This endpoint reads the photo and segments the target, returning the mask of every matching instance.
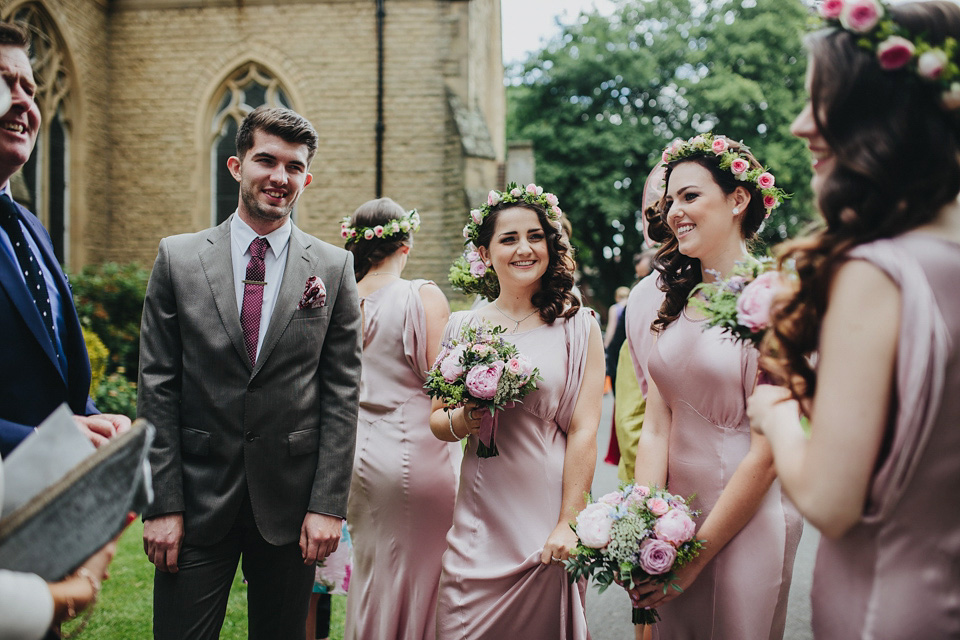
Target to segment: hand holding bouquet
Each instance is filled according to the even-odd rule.
[[[671,583],[677,570],[695,558],[704,543],[694,538],[696,526],[694,519],[699,513],[690,510],[687,500],[661,489],[632,484],[607,494],[589,504],[577,517],[575,526],[571,525],[578,537],[578,544],[565,564],[571,583],[585,577],[593,577],[603,591],[615,581],[630,589],[639,584],[650,581],[663,585],[664,592],[671,587],[679,591],[679,587]],[[633,608],[633,624],[653,624],[660,618],[655,610]]]
[[[467,326],[458,338],[445,343],[433,366],[428,372],[425,388],[431,397],[439,399],[450,407],[461,406],[468,400],[480,407],[482,415],[477,455],[482,458],[498,456],[498,452],[495,440],[497,424],[497,411],[510,407],[537,388],[536,381],[542,379],[537,368],[510,343],[502,338],[503,328],[482,324],[476,327]]]

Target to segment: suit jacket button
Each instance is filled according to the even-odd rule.
[[[252,431],[249,431],[245,432],[245,438],[246,442],[253,442],[256,438],[257,436]]]

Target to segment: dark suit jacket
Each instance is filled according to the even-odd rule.
[[[87,415],[98,413],[89,395],[91,374],[89,361],[70,287],[54,254],[50,237],[38,219],[23,207],[17,205],[21,220],[41,251],[44,260],[51,268],[61,299],[66,334],[60,336],[66,359],[66,370],[61,369],[37,307],[20,275],[17,260],[0,249],[0,348],[3,362],[0,368],[0,454],[5,456],[15,447],[45,418],[62,403],[67,402],[74,414]]]
[[[250,363],[243,341],[233,277],[229,219],[214,229],[163,239],[148,287],[142,319],[138,413],[158,428],[150,458],[153,465],[155,500],[144,517],[183,511],[186,544],[209,545],[221,540],[232,524],[247,492],[262,536],[273,545],[297,542],[306,511],[344,516],[352,467],[359,397],[361,316],[351,254],[310,236],[293,226],[280,290],[257,363]],[[319,275],[328,290],[325,307],[301,310],[297,308],[309,276]]]

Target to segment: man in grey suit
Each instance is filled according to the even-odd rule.
[[[163,639],[218,638],[231,584],[239,560],[248,583],[249,638],[303,638],[315,563],[337,549],[351,475],[358,405],[361,318],[351,254],[306,234],[289,221],[292,208],[312,177],[308,170],[317,146],[317,135],[310,123],[291,110],[260,107],[247,116],[238,130],[237,153],[227,163],[241,190],[237,212],[214,229],[162,239],[147,291],[142,322],[138,414],[156,425],[157,435],[151,455],[156,500],[145,513],[144,549],[156,567],[154,589],[154,636]]]

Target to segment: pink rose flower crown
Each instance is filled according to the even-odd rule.
[[[391,220],[383,224],[370,227],[350,226],[350,217],[344,217],[341,222],[341,237],[348,243],[352,242],[357,243],[363,240],[372,240],[376,238],[388,238],[395,235],[405,236],[409,233],[419,231],[421,220],[417,210],[413,209],[400,218]]]
[[[763,166],[752,166],[750,159],[731,146],[728,137],[703,132],[687,140],[676,139],[663,150],[661,157],[663,163],[667,164],[695,156],[719,156],[719,169],[731,171],[737,179],[755,184],[762,196],[767,218],[771,214],[773,209],[780,206],[784,200],[791,196],[782,189],[775,186],[775,176]],[[738,148],[744,151],[749,151],[749,147],[738,141]]]
[[[881,68],[886,71],[906,71],[915,75],[922,81],[939,85],[943,107],[949,110],[960,108],[960,67],[958,63],[960,52],[957,40],[949,36],[940,46],[931,45],[920,35],[912,34],[893,20],[884,3],[878,0],[826,0],[819,5],[819,16],[827,27],[850,32],[857,38],[857,44],[865,50],[874,54]]]
[[[690,509],[689,504],[693,497],[686,499],[659,488],[627,483],[619,489],[590,502],[571,525],[578,538],[578,543],[565,564],[571,584],[583,578],[593,578],[601,593],[615,581],[630,589],[640,583],[649,581],[663,586],[664,593],[671,588],[681,592],[680,586],[673,584],[675,572],[697,556],[705,541],[696,539],[696,518],[700,513]],[[633,624],[652,624],[659,620],[656,610],[634,608],[632,614]]]
[[[499,283],[495,273],[486,267],[477,251],[479,232],[483,222],[495,206],[503,204],[522,203],[535,204],[544,208],[548,218],[558,232],[562,229],[561,220],[563,213],[559,206],[559,200],[556,195],[544,191],[543,187],[531,183],[524,187],[514,182],[510,182],[505,191],[490,190],[485,201],[471,210],[469,219],[463,230],[465,250],[451,267],[448,278],[453,288],[468,294],[480,294],[491,300],[495,299],[499,293]]]

